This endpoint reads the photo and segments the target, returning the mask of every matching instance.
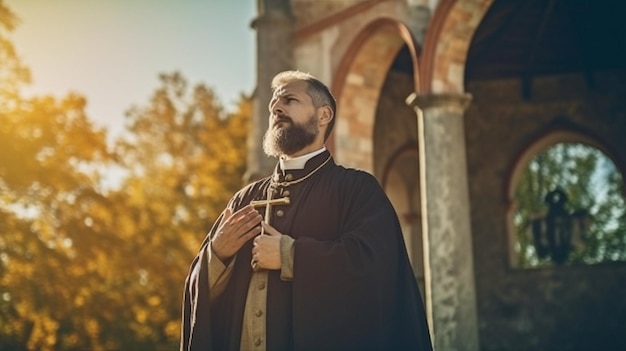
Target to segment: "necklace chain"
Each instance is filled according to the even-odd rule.
[[[281,187],[285,187],[302,182],[314,174],[319,170],[326,164],[331,160],[332,156],[329,156],[324,162],[312,171],[303,177],[292,181],[275,182],[272,178],[272,182],[270,184],[271,187],[275,188],[281,186]]]

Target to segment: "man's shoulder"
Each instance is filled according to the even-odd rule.
[[[262,187],[266,184],[271,180],[271,176],[267,176],[260,179],[253,181],[242,187],[239,191],[240,192],[245,192],[250,190],[251,189],[257,189]]]
[[[244,186],[234,194],[233,198],[234,200],[241,199],[250,199],[258,194],[260,190],[267,186],[269,182],[271,177],[267,175],[267,177],[254,181]]]
[[[360,169],[342,166],[337,164],[336,171],[344,180],[352,182],[369,183],[373,182],[378,184],[377,180],[372,174],[367,171]]]

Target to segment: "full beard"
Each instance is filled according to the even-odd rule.
[[[292,155],[314,142],[319,132],[317,128],[317,119],[314,114],[305,124],[295,124],[292,119],[286,116],[277,117],[290,125],[284,127],[280,126],[270,126],[265,133],[263,140],[263,148],[265,153],[269,156],[278,157],[282,155]]]

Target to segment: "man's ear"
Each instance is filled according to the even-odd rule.
[[[319,112],[318,110],[319,116],[318,120],[320,125],[326,125],[330,123],[330,122],[334,117],[333,111],[332,110],[330,106],[326,105],[320,107]]]

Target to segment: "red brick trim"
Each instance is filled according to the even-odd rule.
[[[422,52],[420,57],[421,61],[419,68],[419,90],[423,93],[427,93],[431,92],[431,86],[434,71],[437,45],[445,22],[449,15],[453,6],[459,0],[442,0],[437,7],[427,29]]]
[[[409,48],[413,62],[414,74],[414,83],[417,90],[418,88],[419,76],[418,72],[419,64],[418,60],[419,54],[419,49],[414,40],[409,29],[402,23],[394,19],[386,18],[380,18],[367,25],[354,39],[344,54],[332,77],[333,77],[331,88],[338,102],[341,97],[344,84],[348,73],[355,58],[365,42],[377,33],[380,28],[387,26],[391,26],[396,28],[399,35]]]
[[[371,0],[367,1],[364,1],[340,11],[309,25],[294,31],[293,38],[295,42],[297,42],[302,40],[329,27],[333,26],[344,21],[348,18],[356,15],[367,10],[372,7],[380,3],[389,0]]]

